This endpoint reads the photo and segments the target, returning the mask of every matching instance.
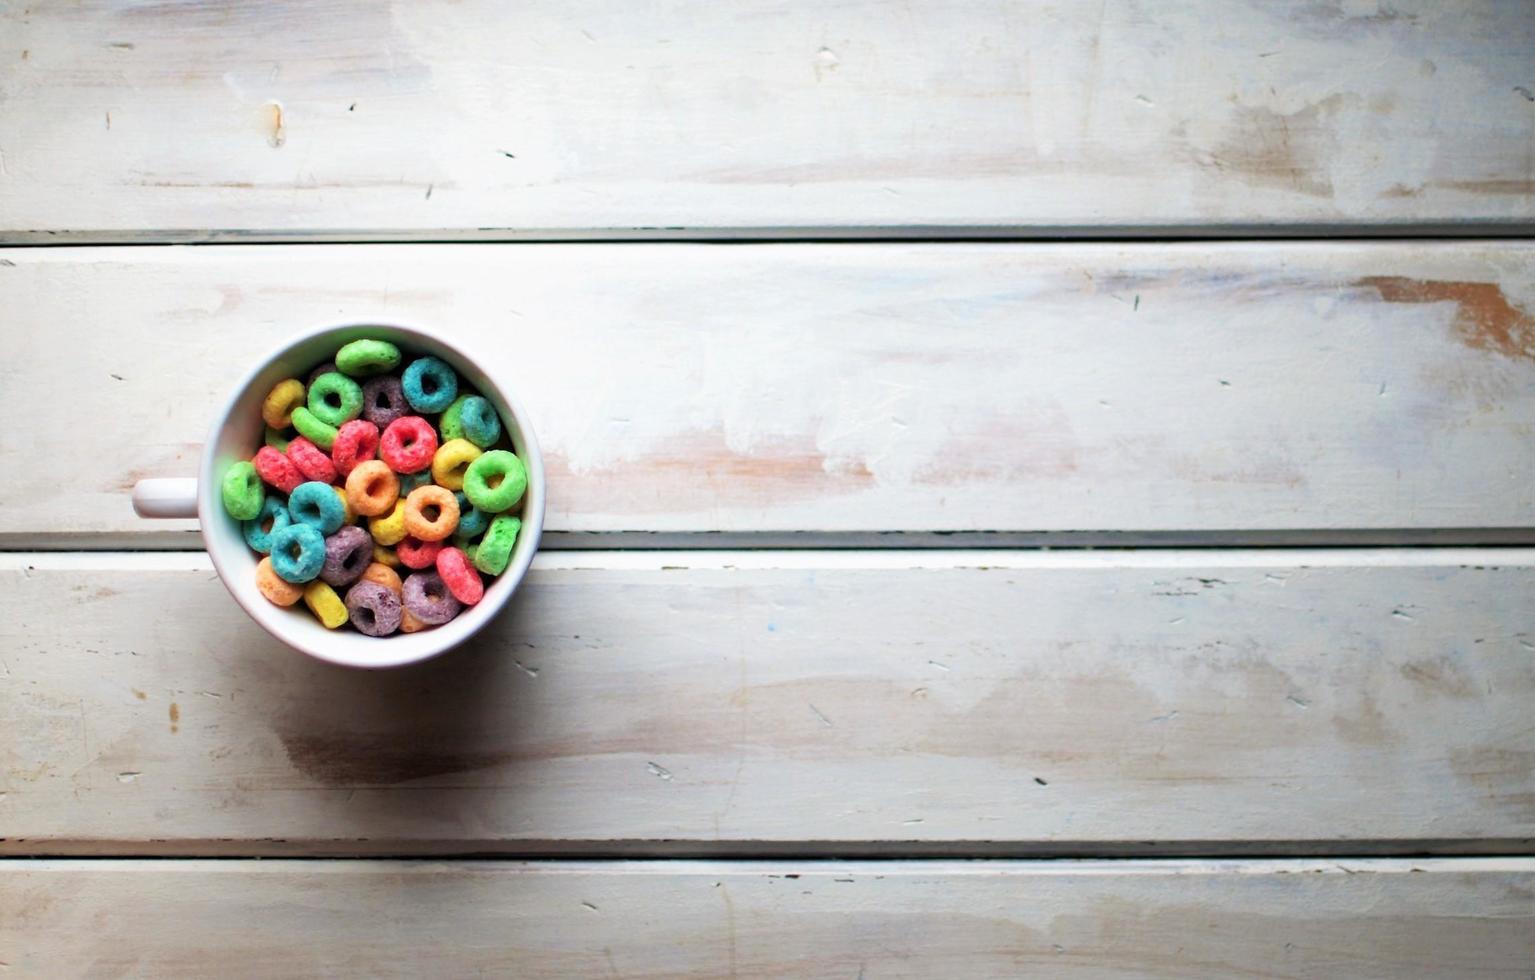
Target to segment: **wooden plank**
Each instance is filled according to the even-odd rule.
[[[202,554],[1,555],[0,847],[10,854],[87,853],[623,853],[669,841],[680,852],[768,853],[809,842],[834,853],[862,848],[1091,853],[1154,841],[1190,852],[1271,847],[1421,850],[1491,841],[1502,851],[1528,850],[1535,835],[1535,635],[1531,629],[1535,550],[1098,553],[562,553],[540,556],[527,586],[488,637],[422,668],[375,674],[331,668],[274,645],[226,597]]]
[[[0,15],[0,236],[7,240],[204,240],[210,237],[548,235],[679,229],[683,234],[901,232],[1200,230],[1435,225],[1528,230],[1535,215],[1535,113],[1527,64],[1535,43],[1535,9],[1498,0],[1272,4],[1251,0],[1159,4],[918,1],[894,10],[874,0],[836,5],[775,0],[667,5],[332,0],[223,3],[10,4]]]
[[[474,863],[274,861],[0,861],[0,943],[11,975],[26,977],[146,975],[160,977],[328,976],[921,977],[1225,977],[1324,978],[1494,977],[1527,980],[1535,954],[1535,858],[1490,859],[1214,862],[852,862]]]
[[[550,529],[557,532],[1190,532],[1423,528],[1530,528],[1535,518],[1535,247],[1528,243],[1352,243],[1125,245],[568,245],[21,249],[0,260],[0,301],[9,356],[0,367],[0,390],[10,422],[0,433],[0,535],[10,548],[47,547],[50,534],[115,536],[166,528],[133,517],[126,493],[137,478],[192,473],[211,414],[250,362],[292,332],[319,321],[390,319],[442,325],[501,373],[528,406],[548,458]],[[52,451],[62,384],[69,384],[71,418],[114,421],[71,436],[69,452]]]

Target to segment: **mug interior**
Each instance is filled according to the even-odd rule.
[[[466,640],[489,621],[505,603],[527,572],[541,534],[544,509],[544,474],[537,444],[525,415],[478,363],[448,342],[420,328],[378,324],[353,324],[326,328],[303,335],[268,357],[236,388],[205,442],[198,483],[198,512],[205,545],[224,585],[247,613],[276,638],[319,659],[343,665],[370,668],[399,666],[428,659]],[[331,360],[344,343],[363,338],[387,340],[399,346],[407,357],[431,354],[448,363],[469,386],[488,399],[500,415],[514,450],[526,466],[529,484],[522,503],[510,513],[521,515],[523,524],[505,573],[488,582],[483,599],[444,625],[415,633],[375,638],[348,629],[326,630],[301,602],[285,609],[266,601],[255,585],[255,570],[260,557],[245,544],[239,522],[230,517],[221,504],[221,479],[232,463],[250,458],[263,443],[264,426],[259,409],[266,395],[279,380],[295,376],[304,381],[315,367]]]

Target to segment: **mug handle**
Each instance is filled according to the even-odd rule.
[[[132,505],[138,516],[146,518],[197,518],[197,480],[193,478],[156,478],[140,480],[134,486],[132,493]]]

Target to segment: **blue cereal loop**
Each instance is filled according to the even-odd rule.
[[[453,492],[459,506],[460,516],[455,532],[455,541],[471,541],[483,533],[489,525],[491,515],[485,513],[469,503],[462,490]]]
[[[301,484],[292,491],[288,503],[288,514],[292,522],[313,527],[323,535],[333,534],[345,521],[345,507],[330,485],[319,481],[310,481]]]
[[[480,396],[473,396],[463,402],[459,417],[465,438],[483,450],[495,445],[501,434],[501,425],[498,415],[487,399]]]
[[[315,527],[301,523],[293,523],[271,535],[271,564],[278,577],[292,584],[304,584],[317,578],[324,565],[325,557],[325,538]]]
[[[427,414],[440,413],[450,406],[457,396],[458,380],[452,368],[440,359],[433,357],[422,357],[413,362],[405,369],[401,381],[406,400],[418,413]]]
[[[271,536],[290,525],[291,519],[287,509],[281,500],[273,496],[267,496],[264,501],[260,513],[253,519],[242,523],[242,532],[247,545],[258,553],[267,554],[271,551]]]
[[[397,474],[400,486],[399,495],[401,499],[407,497],[411,491],[432,482],[432,476],[430,468],[415,473],[405,474]]]

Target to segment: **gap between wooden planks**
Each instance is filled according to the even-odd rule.
[[[16,423],[0,440],[0,540],[8,547],[100,547],[102,542],[170,544],[190,523],[142,521],[130,512],[128,492],[137,478],[192,474],[212,413],[255,357],[315,321],[405,320],[441,327],[482,358],[527,406],[547,458],[551,532],[579,534],[730,534],[1238,534],[1340,534],[1480,529],[1479,544],[1535,525],[1535,445],[1528,421],[1535,416],[1535,250],[1528,242],[1093,244],[1089,245],[493,245],[19,249],[0,259],[0,296],[11,353],[0,394]],[[61,376],[72,378],[79,415],[114,423],[86,429],[78,449],[92,464],[38,449]]]
[[[1155,242],[1205,243],[1308,240],[1351,241],[1459,240],[1524,240],[1535,234],[1535,221],[1478,223],[1450,219],[1440,222],[1353,224],[1232,225],[1228,226],[1190,225],[1089,227],[1077,226],[1017,226],[995,227],[925,226],[842,228],[807,226],[762,229],[731,227],[600,229],[575,231],[519,228],[439,229],[434,231],[333,229],[284,231],[269,229],[231,230],[149,229],[126,232],[27,230],[6,233],[0,251],[9,248],[104,246],[128,247],[242,245],[639,244],[676,243],[711,244],[909,243],[1072,244]]]
[[[604,6],[574,11],[552,0],[523,4],[282,0],[256,8],[221,7],[170,18],[155,4],[19,7],[0,12],[0,134],[0,240],[162,240],[378,233],[425,238],[630,231],[708,235],[764,227],[886,234],[939,229],[1194,230],[1242,227],[1266,236],[1285,226],[1356,229],[1451,227],[1529,229],[1533,217],[1529,51],[1535,47],[1535,18],[1523,4],[1496,2],[1278,5],[1251,0],[1162,5],[915,1],[894,12],[882,3],[687,2],[662,9]]]
[[[1535,837],[1535,743],[1526,708],[1535,689],[1535,636],[1528,627],[1535,558],[1530,549],[1387,549],[1274,552],[573,552],[542,555],[509,612],[475,643],[419,669],[372,674],[328,668],[278,646],[242,617],[198,553],[0,555],[0,729],[9,733],[0,794],[0,847],[10,854],[541,853],[551,854],[936,853],[1188,853],[1526,851]]]
[[[628,550],[637,551],[787,550],[802,551],[900,549],[1006,551],[1010,550],[1195,549],[1435,548],[1444,547],[1499,548],[1535,545],[1535,527],[1488,527],[1480,528],[1296,529],[1281,531],[1223,530],[1139,532],[901,532],[656,532],[652,531],[582,532],[546,531],[540,539],[540,549],[547,552]],[[204,550],[204,540],[195,529],[135,532],[0,533],[0,552],[194,552]]]
[[[1408,977],[1483,976],[1524,980],[1535,957],[1535,858],[1315,861],[864,862],[458,863],[362,861],[0,861],[0,950],[9,971],[24,976],[135,973],[172,977],[297,975],[364,976],[511,974],[528,977],[621,976],[994,977],[1037,973],[1054,977]]]

